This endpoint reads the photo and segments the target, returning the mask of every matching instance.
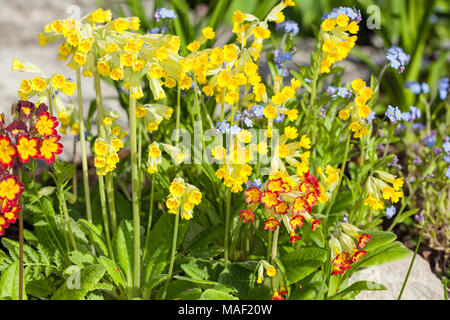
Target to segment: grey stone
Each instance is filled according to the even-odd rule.
[[[390,262],[360,270],[349,278],[349,284],[354,282],[363,280],[374,281],[385,286],[388,290],[372,291],[363,291],[355,298],[358,300],[396,300],[400,292],[410,264],[412,256],[396,261]],[[428,262],[419,255],[417,255],[406,286],[402,296],[402,300],[444,300],[444,291],[443,284],[439,278],[432,272]]]

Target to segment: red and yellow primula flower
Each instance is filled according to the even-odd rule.
[[[63,145],[57,142],[60,140],[60,136],[52,136],[42,140],[42,142],[39,152],[40,150],[40,156],[39,156],[41,160],[45,160],[48,164],[53,163],[55,160],[55,154],[61,154],[63,149]]]
[[[0,164],[5,170],[13,165],[14,158],[17,156],[17,151],[15,146],[11,144],[11,139],[7,136],[0,135]]]
[[[36,123],[35,127],[40,136],[44,137],[56,135],[57,134],[56,127],[58,126],[58,122],[56,117],[51,117],[48,112],[42,112],[39,117],[39,118]]]
[[[28,163],[30,159],[31,158],[35,159],[39,157],[39,147],[40,143],[39,139],[35,137],[30,139],[28,136],[21,136],[18,140],[16,147],[19,155],[20,161],[23,163]]]
[[[7,177],[0,182],[0,197],[1,199],[5,199],[9,201],[13,201],[17,200],[19,195],[24,192],[24,187],[22,183],[20,183],[16,177],[12,175],[8,175]]]

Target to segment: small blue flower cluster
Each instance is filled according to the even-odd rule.
[[[287,76],[288,74],[287,68],[285,68],[285,64],[290,61],[292,60],[292,52],[286,52],[284,53],[280,50],[278,49],[274,51],[274,61],[278,71],[279,75],[283,76]]]
[[[422,93],[426,94],[429,93],[429,86],[427,83],[423,82],[422,83],[409,81],[407,83],[406,81],[405,87],[406,89],[410,89],[414,94],[418,94]]]
[[[343,98],[351,97],[353,92],[352,90],[348,90],[347,88],[343,87],[339,87],[329,86],[327,89],[327,93],[330,94],[334,101],[338,96],[340,97]]]
[[[389,220],[390,219],[396,214],[396,210],[394,206],[391,205],[391,207],[388,207],[386,210],[386,216]]]
[[[249,180],[246,182],[246,186],[249,190],[252,186],[253,187],[261,188],[263,186],[261,182],[261,179],[254,178],[253,182]]]
[[[441,100],[445,100],[447,98],[450,91],[450,87],[449,78],[442,78],[438,83],[438,90]]]
[[[299,28],[297,23],[291,20],[286,20],[276,25],[276,29],[277,31],[281,30],[285,33],[290,33],[295,36],[296,35],[299,33]]]
[[[420,118],[421,116],[421,112],[418,108],[414,106],[410,106],[410,112],[403,112],[402,115],[402,119],[407,122],[412,122],[415,120]]]
[[[178,17],[174,10],[164,8],[160,8],[156,10],[154,14],[154,17],[159,23],[160,19],[174,19]]]
[[[446,163],[450,163],[450,137],[448,136],[443,139],[443,147],[445,154],[443,157],[443,159]]]
[[[400,73],[404,71],[405,67],[409,62],[410,60],[410,56],[403,51],[404,50],[398,47],[394,46],[387,51],[386,59],[390,62],[391,67],[395,69]]]
[[[147,31],[147,34],[163,34],[168,32],[168,29],[166,27],[162,26],[160,27],[156,27],[151,29]]]
[[[432,147],[435,145],[436,141],[436,131],[434,130],[432,130],[430,135],[426,135],[426,136],[422,138],[422,143],[425,143],[426,146],[431,148]]]
[[[335,8],[329,13],[325,14],[322,16],[322,20],[327,19],[337,18],[340,14],[344,14],[348,16],[349,17],[351,21],[355,21],[359,23],[362,19],[360,11],[355,9],[356,8],[342,7],[338,7],[340,8]]]
[[[233,122],[241,122],[248,128],[253,127],[253,118],[261,119],[263,117],[264,107],[260,105],[252,105],[249,110],[239,111],[234,115]],[[230,133],[234,135],[238,134],[242,129],[238,124],[230,125],[229,121],[225,120],[223,121],[217,121],[215,128],[218,132],[223,134],[226,133]]]
[[[385,113],[385,114],[389,119],[392,123],[396,123],[397,121],[402,120],[402,114],[397,105],[395,108],[390,105],[389,105],[387,110]]]
[[[395,108],[390,105],[389,105],[387,110],[384,114],[389,118],[392,123],[396,123],[398,121],[403,120],[407,122],[412,122],[417,119],[421,118],[421,112],[418,108],[414,106],[410,106],[410,111],[408,112],[403,112],[403,114],[397,106]],[[415,127],[412,129],[421,129]]]

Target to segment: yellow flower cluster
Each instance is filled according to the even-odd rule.
[[[138,105],[136,108],[136,118],[144,118],[144,124],[148,132],[153,132],[157,130],[160,123],[165,119],[170,119],[173,113],[173,108],[164,105],[158,104],[148,104],[144,105]]]
[[[70,104],[66,106],[61,105],[58,103],[56,104],[58,111],[58,118],[59,122],[61,125],[60,129],[60,133],[65,134],[67,133],[67,128],[69,128],[71,133],[75,135],[80,133],[80,126],[78,122],[78,116],[77,111],[74,105]],[[56,103],[56,98],[55,101]]]
[[[351,82],[351,86],[355,95],[354,101],[348,105],[345,109],[339,111],[339,118],[345,121],[351,117],[352,121],[348,128],[354,133],[354,138],[360,138],[361,136],[369,134],[370,132],[367,128],[362,120],[366,118],[371,114],[372,110],[367,104],[367,103],[372,96],[373,92],[371,88],[367,87],[365,82],[361,79],[356,79]]]
[[[180,213],[181,218],[185,220],[190,220],[193,216],[193,210],[195,205],[199,205],[202,199],[202,194],[199,189],[192,185],[185,182],[181,177],[176,177],[172,182],[169,188],[170,193],[166,201],[166,205],[170,214],[176,214]]]
[[[157,143],[155,142],[154,142],[148,146],[148,154],[147,169],[148,173],[153,174],[158,172],[158,166],[160,166],[162,162],[162,153]]]
[[[97,138],[94,145],[94,152],[95,154],[94,163],[98,175],[104,175],[115,170],[116,166],[120,159],[118,153],[124,146],[122,140],[128,133],[116,124],[117,116],[112,112],[111,115],[104,118],[103,123],[105,130],[105,139],[101,138]]]
[[[364,202],[365,205],[370,207],[373,210],[379,210],[385,207],[384,203],[381,199],[389,200],[393,203],[397,203],[403,196],[401,189],[404,183],[404,179],[400,177],[398,178],[393,175],[383,171],[375,171],[378,175],[380,179],[376,178],[372,176],[368,179],[366,187],[368,195]]]
[[[42,74],[31,79],[23,79],[20,84],[20,90],[17,92],[21,100],[26,100],[38,94],[40,102],[47,100],[48,95],[60,91],[69,96],[73,94],[76,88],[76,83],[66,80],[65,76],[61,74],[55,74],[50,77],[45,76],[37,67],[28,68],[31,64],[27,62],[27,67],[25,67],[23,63],[16,59],[13,60],[12,70],[26,72],[38,72]]]
[[[359,30],[359,24],[355,21],[350,22],[350,18],[346,14],[341,14],[335,18],[325,19],[321,25],[321,38],[323,42],[321,50],[322,53],[320,59],[320,73],[329,73],[331,67],[334,63],[345,59],[350,51],[354,46],[357,39],[356,35]]]

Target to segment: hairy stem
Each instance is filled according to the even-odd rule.
[[[139,293],[140,283],[140,213],[139,208],[138,179],[139,181],[138,172],[137,161],[136,118],[136,100],[130,93],[129,102],[129,114],[130,136],[131,167],[132,181],[132,196],[133,214],[134,236],[134,263],[133,296],[137,297]]]
[[[85,131],[83,113],[82,93],[81,84],[81,75],[79,67],[76,72],[77,76],[77,85],[78,107],[79,118],[80,134],[81,156],[82,161],[83,179],[85,199],[86,208],[87,220],[92,223],[91,198],[90,200],[89,179],[86,148]]]
[[[227,187],[226,210],[225,225],[224,246],[224,267],[226,270],[228,265],[229,249],[229,242],[230,222],[231,203],[232,193],[231,195],[231,190]]]
[[[168,272],[168,276],[161,298],[163,300],[165,299],[169,285],[171,280],[175,258],[176,251],[177,245],[178,228],[179,222],[179,217],[180,215],[179,208],[175,218],[172,246],[171,256],[169,268]]]

